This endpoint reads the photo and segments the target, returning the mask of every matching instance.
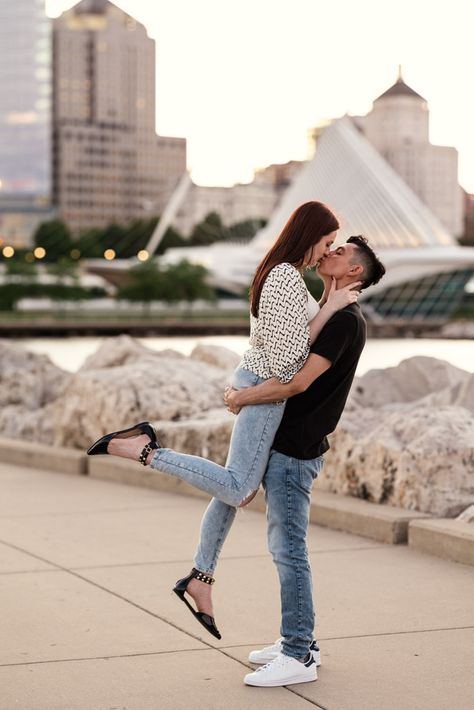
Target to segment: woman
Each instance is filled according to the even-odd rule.
[[[307,291],[300,270],[313,267],[327,254],[339,227],[337,219],[325,204],[315,201],[305,203],[294,211],[278,238],[257,269],[251,288],[251,326],[250,345],[234,375],[232,385],[236,388],[252,386],[274,376],[282,382],[289,382],[302,367],[309,353],[310,345],[334,312],[355,301],[357,297],[352,285],[337,292],[324,293],[320,307]],[[272,443],[283,414],[285,402],[243,407],[236,420],[232,434],[227,462],[224,467],[199,457],[184,454],[160,447],[153,427],[145,422],[123,431],[105,435],[89,448],[88,454],[110,454],[138,460],[143,464],[182,479],[215,497],[202,519],[201,538],[192,572],[176,584],[174,590],[187,605],[202,625],[216,637],[221,638],[212,616],[209,589],[203,594],[204,587],[213,583],[212,575],[220,548],[232,523],[236,508],[249,502],[258,488],[265,472]],[[185,590],[194,598],[198,608],[197,613],[184,597]]]

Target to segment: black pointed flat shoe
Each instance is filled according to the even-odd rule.
[[[185,597],[185,593],[187,586],[191,579],[195,578],[200,581],[212,585],[215,581],[212,577],[192,567],[191,573],[188,576],[177,581],[173,590],[186,605],[194,616],[202,626],[217,639],[221,639],[221,635],[215,624],[214,618],[207,614],[195,610]]]
[[[122,430],[110,433],[103,436],[94,443],[87,451],[87,455],[104,455],[108,454],[107,448],[110,441],[114,438],[129,438],[143,434],[149,435],[150,441],[145,446],[142,451],[139,458],[140,463],[146,466],[146,459],[149,453],[154,449],[160,448],[157,439],[157,435],[153,426],[148,422],[141,422],[127,429]]]

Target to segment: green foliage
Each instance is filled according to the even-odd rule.
[[[107,296],[106,291],[99,287],[82,287],[77,285],[71,286],[59,283],[53,284],[42,284],[31,282],[26,283],[18,282],[11,282],[0,285],[0,311],[9,311],[14,309],[18,300],[25,298],[50,298],[54,300],[82,300]]]
[[[111,224],[104,229],[88,229],[74,239],[66,225],[61,220],[54,220],[40,224],[34,236],[34,245],[46,248],[45,262],[55,263],[61,256],[70,258],[72,250],[77,250],[80,258],[102,258],[106,249],[114,249],[117,258],[129,258],[135,256],[140,250],[145,249],[160,219],[156,216],[149,219],[139,219],[127,225]],[[218,213],[210,212],[193,230],[190,238],[186,239],[173,227],[169,227],[154,254],[161,256],[168,248],[186,246],[203,246],[228,239],[250,240],[265,223],[264,219],[243,220],[229,227],[224,225]]]
[[[149,260],[130,269],[128,283],[120,288],[118,292],[118,298],[132,301],[147,302],[158,300],[173,302],[184,300],[189,302],[199,299],[212,300],[215,296],[213,289],[205,283],[206,272],[204,267],[193,265],[183,259],[179,264],[163,267],[155,261]]]
[[[266,225],[266,219],[248,219],[235,223],[229,227],[229,236],[231,239],[246,240],[251,240],[259,230]]]
[[[182,300],[191,302],[195,300],[214,300],[215,296],[215,291],[205,282],[207,271],[203,266],[191,264],[186,260],[182,260],[178,264],[169,266],[166,272],[170,285],[170,292],[176,301]]]
[[[183,238],[179,232],[172,227],[169,227],[165,233],[160,243],[155,252],[155,255],[160,255],[164,253],[167,249],[172,248],[187,246],[189,246],[189,241]]]
[[[46,251],[45,261],[50,262],[56,261],[59,257],[68,255],[73,245],[71,235],[67,226],[61,220],[52,220],[39,225],[34,235],[34,245],[43,247]]]
[[[82,233],[74,242],[72,248],[76,249],[80,252],[80,256],[84,258],[100,258],[103,256],[104,248],[101,239],[103,230],[95,229],[91,229]]]
[[[212,212],[207,215],[203,221],[196,225],[191,234],[188,244],[192,246],[202,246],[211,244],[228,238],[229,234],[228,228],[224,226],[220,217],[216,212]]]
[[[64,282],[64,278],[71,278],[77,281],[78,275],[78,263],[64,256],[58,259],[55,263],[48,265],[48,272],[52,275],[57,277],[60,282]]]
[[[35,278],[37,274],[37,267],[36,263],[32,262],[25,261],[24,258],[11,258],[5,261],[5,271],[7,276],[11,275],[15,275],[27,277],[31,279]]]

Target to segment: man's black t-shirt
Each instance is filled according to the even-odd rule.
[[[334,431],[344,408],[355,373],[358,361],[364,346],[366,337],[366,323],[357,304],[352,304],[335,313],[321,331],[310,351],[327,359],[332,363],[331,367],[319,377],[303,392],[288,399],[282,421],[275,437],[273,448],[284,455],[300,459],[311,459],[322,455],[329,447],[326,436]]]

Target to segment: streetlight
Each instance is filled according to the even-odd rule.
[[[6,258],[10,258],[14,255],[15,251],[13,247],[9,246],[5,246],[2,251],[4,257]]]
[[[139,261],[143,262],[147,260],[148,260],[149,256],[150,256],[148,251],[144,249],[142,250],[141,250],[137,253],[137,257]]]
[[[116,255],[116,252],[112,249],[106,249],[103,255],[106,260],[110,260],[109,261],[114,259]]]
[[[42,259],[44,258],[46,254],[46,250],[42,247],[36,247],[34,250],[34,256],[38,259]]]

